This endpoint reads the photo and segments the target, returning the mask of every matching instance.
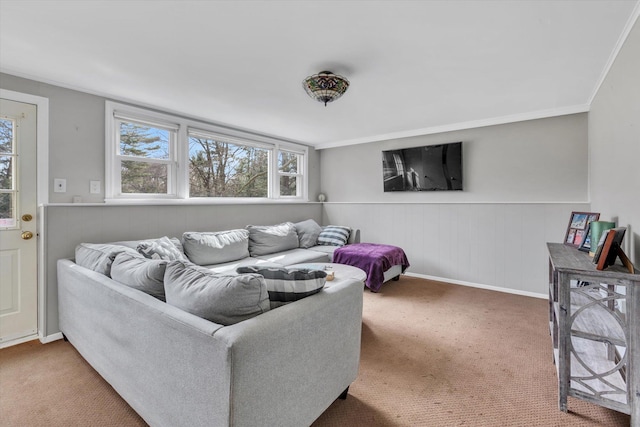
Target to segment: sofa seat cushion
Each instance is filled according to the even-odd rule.
[[[183,242],[184,252],[191,262],[200,265],[220,264],[249,257],[249,231],[244,229],[231,230],[216,232],[185,232],[183,235]]]
[[[302,263],[323,262],[329,262],[329,256],[325,253],[304,249],[300,249],[298,248],[262,256],[257,257],[257,258],[284,266]]]
[[[296,301],[321,291],[325,284],[327,275],[325,271],[296,268],[289,268],[283,267],[275,268],[271,268],[255,266],[239,267],[236,272],[243,274],[250,273],[260,274],[264,278],[269,295],[270,301],[287,302]]]
[[[104,275],[110,278],[112,264],[117,255],[122,252],[137,253],[135,250],[120,245],[108,244],[103,244],[81,243],[75,247],[75,262],[79,265]]]
[[[261,226],[249,225],[246,227],[249,232],[249,252],[252,257],[266,255],[291,249],[298,248],[299,244],[298,236],[294,224],[290,222],[286,222],[281,224],[268,226]]]
[[[237,274],[236,272],[237,268],[247,266],[253,266],[255,265],[265,267],[281,267],[282,265],[258,258],[247,257],[243,259],[219,264],[206,265],[202,266],[210,270],[215,273],[222,274]]]
[[[128,286],[137,289],[165,302],[164,278],[166,267],[169,261],[165,260],[156,260],[148,259],[137,253],[131,253],[127,251],[119,253],[113,262],[111,269],[111,278]]]
[[[318,246],[312,246],[307,250],[323,253],[327,255],[329,259],[328,262],[333,262],[333,255],[338,246],[320,245],[316,245]]]
[[[231,275],[217,274],[205,268],[186,261],[175,260],[167,265],[164,279],[166,300],[167,303],[195,315],[225,326],[237,323],[260,314],[269,310],[270,306],[266,285],[262,276],[255,274]]]

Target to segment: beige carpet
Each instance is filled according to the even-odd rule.
[[[359,377],[351,386],[349,397],[345,401],[338,400],[314,423],[313,427],[334,426],[629,426],[629,416],[570,398],[568,414],[558,412],[555,369],[552,363],[547,318],[547,302],[542,300],[404,277],[400,281],[386,283],[378,295],[365,290],[364,302],[362,356]],[[78,354],[69,343],[59,341],[46,345],[31,342],[0,351],[0,423],[4,426],[137,426],[145,424]]]

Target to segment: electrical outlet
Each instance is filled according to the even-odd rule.
[[[93,194],[100,194],[101,190],[101,181],[90,181],[90,193]]]
[[[56,178],[55,180],[54,178],[54,192],[59,193],[65,193],[66,191],[66,179],[60,179]]]

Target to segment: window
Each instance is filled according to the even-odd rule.
[[[255,146],[226,141],[222,138],[202,133],[189,132],[189,190],[190,197],[269,197],[269,156],[271,150]]]
[[[154,125],[118,118],[116,120],[118,145],[118,153],[115,158],[120,170],[120,184],[119,193],[131,195],[171,195],[175,194],[173,179],[175,175],[175,147],[176,130],[158,125]]]
[[[106,171],[105,188],[107,200],[138,199],[186,199],[225,198],[237,200],[242,198],[283,199],[305,199],[307,182],[304,172],[307,156],[307,148],[299,145],[194,121],[107,101],[106,106]]]
[[[287,197],[301,197],[302,181],[303,176],[302,171],[302,154],[289,151],[280,150],[278,154],[278,166],[279,192],[280,196]]]
[[[15,217],[17,196],[16,191],[15,161],[16,155],[16,149],[14,135],[15,121],[7,118],[0,118],[0,228],[12,228],[16,226],[17,222]]]

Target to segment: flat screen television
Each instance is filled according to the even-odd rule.
[[[383,175],[385,192],[406,191],[463,191],[462,142],[455,142],[446,144],[434,145],[394,150],[383,151]]]

